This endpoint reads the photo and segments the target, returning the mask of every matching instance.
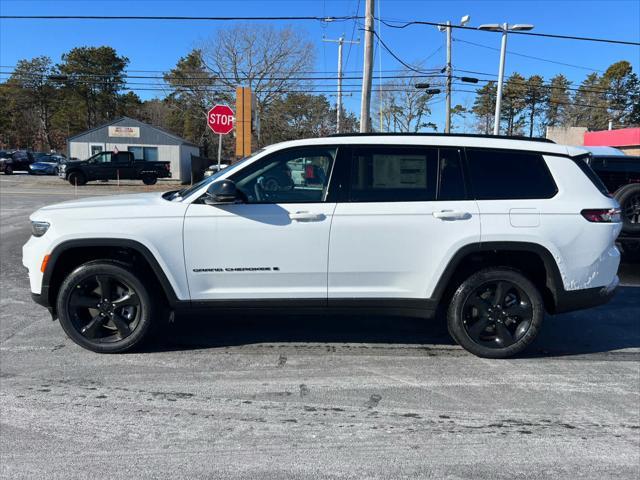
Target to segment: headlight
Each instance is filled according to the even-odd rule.
[[[66,164],[62,163],[64,164],[60,164],[60,171],[65,171],[66,169]]]
[[[31,225],[32,235],[35,237],[40,237],[44,235],[47,231],[51,225],[47,222],[37,221],[31,221]]]

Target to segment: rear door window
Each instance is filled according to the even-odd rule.
[[[467,198],[460,149],[454,148],[439,148],[438,177],[438,188],[437,199],[445,201],[464,200]]]
[[[479,200],[526,199],[541,199],[553,197],[557,192],[557,187],[541,154],[535,153],[505,150],[473,149],[466,149],[472,186],[475,198]]]
[[[427,201],[436,199],[438,151],[433,148],[391,147],[382,146],[378,147],[358,147],[354,148],[351,167],[350,202],[391,202],[414,201]]]

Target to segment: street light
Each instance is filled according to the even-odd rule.
[[[500,114],[502,99],[502,95],[504,71],[506,51],[507,33],[510,31],[528,31],[533,29],[535,25],[527,24],[518,24],[510,25],[506,23],[501,24],[488,24],[480,25],[478,29],[487,31],[502,32],[501,51],[498,78],[498,84],[496,98],[496,106],[494,118],[494,128],[493,135],[499,135]]]

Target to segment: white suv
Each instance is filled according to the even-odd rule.
[[[28,268],[33,298],[58,318],[69,337],[83,347],[99,352],[122,352],[137,345],[170,314],[185,309],[277,309],[289,312],[325,310],[433,316],[438,305],[446,307],[449,332],[460,345],[476,355],[498,358],[514,355],[530,344],[539,331],[545,312],[556,313],[599,305],[609,300],[618,283],[619,252],[613,244],[621,228],[618,205],[583,160],[586,151],[545,141],[466,135],[341,135],[271,145],[183,191],[80,199],[42,208],[31,216],[33,235],[23,249],[23,264]]]

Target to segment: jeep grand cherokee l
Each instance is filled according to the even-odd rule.
[[[73,341],[95,352],[121,352],[136,346],[172,311],[199,309],[249,309],[355,311],[432,316],[438,305],[446,306],[449,332],[462,347],[479,356],[499,358],[517,354],[533,341],[541,328],[544,315],[604,304],[615,291],[620,255],[614,243],[621,227],[617,201],[602,193],[576,161],[585,150],[541,141],[458,135],[351,135],[285,142],[267,147],[193,186],[180,191],[79,199],[45,207],[30,215],[33,234],[23,249],[23,264],[28,268],[32,295],[37,302],[47,307]],[[293,167],[315,174],[313,183],[291,172]]]

